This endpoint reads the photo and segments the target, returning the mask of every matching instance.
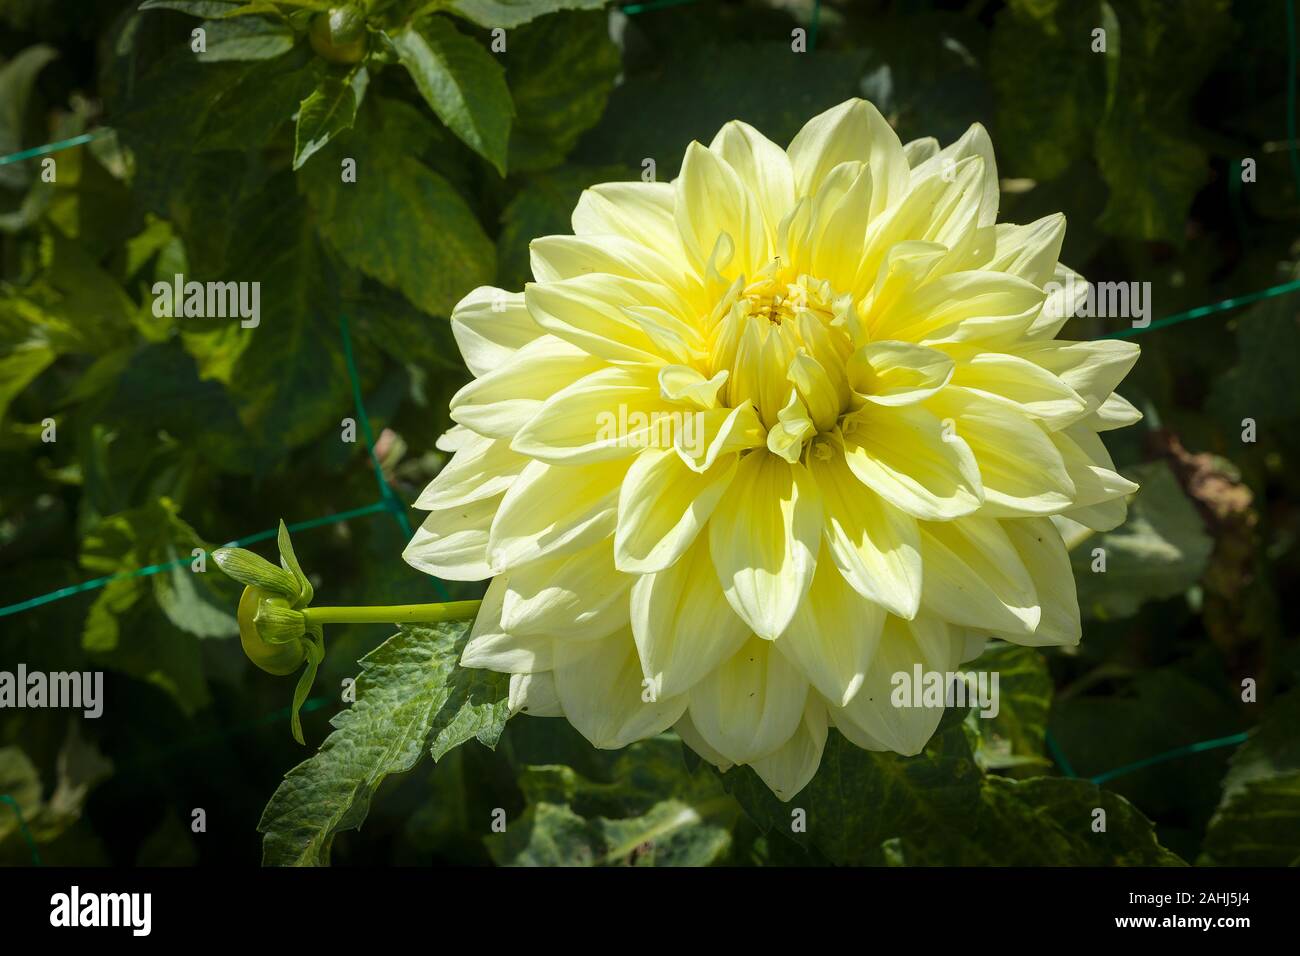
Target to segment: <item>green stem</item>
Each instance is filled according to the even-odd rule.
[[[482,601],[467,601],[389,606],[338,607],[309,607],[303,611],[309,625],[316,624],[399,623],[431,623],[455,620],[471,619],[476,615]]]

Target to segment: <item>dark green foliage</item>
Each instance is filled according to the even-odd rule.
[[[1002,687],[997,717],[953,709],[921,755],[862,752],[832,729],[819,775],[784,804],[746,767],[718,774],[668,734],[614,753],[595,751],[563,720],[506,717],[507,678],[456,667],[466,627],[331,627],[299,748],[289,737],[291,683],[253,669],[234,638],[238,588],[194,557],[235,538],[368,505],[380,497],[366,447],[338,440],[356,412],[339,317],[347,315],[359,384],[387,481],[408,504],[442,465],[448,398],[467,378],[446,319],[457,301],[479,284],[517,290],[530,279],[529,241],[566,230],[581,189],[601,181],[675,177],[685,146],[739,117],[783,144],[815,113],[858,94],[874,100],[906,140],[931,134],[947,144],[977,120],[990,128],[1004,185],[1000,218],[1021,223],[1062,210],[1070,221],[1062,260],[1091,279],[1151,281],[1155,318],[1297,278],[1299,197],[1288,150],[1286,14],[1281,0],[824,1],[815,50],[792,53],[791,30],[809,27],[803,5],[763,0],[688,3],[612,20],[603,0],[396,0],[378,5],[361,42],[327,59],[310,40],[315,9],[299,3],[228,19],[241,0],[114,0],[64,4],[0,0],[0,156],[94,131],[94,141],[0,169],[0,608],[100,575],[122,578],[0,619],[0,668],[103,669],[110,708],[95,722],[48,710],[0,711],[0,792],[13,798],[46,862],[77,864],[429,863],[612,865],[1176,865],[1294,865],[1300,862],[1296,590],[1300,587],[1300,401],[1295,390],[1300,294],[1143,333],[1143,357],[1120,391],[1146,413],[1143,424],[1105,436],[1119,468],[1143,484],[1122,527],[1083,540],[1073,552],[1085,633],[1079,648],[1036,650],[993,642],[967,669],[997,671]],[[325,604],[438,601],[438,585],[400,561],[405,535],[388,512],[296,532],[296,549]],[[194,281],[260,283],[260,323],[156,310],[155,285]],[[12,804],[0,804],[0,864],[31,862]],[[190,807],[211,805],[222,801],[221,839],[190,832]],[[1085,340],[1115,329],[1099,320],[1073,320],[1063,336]],[[1246,744],[1195,750],[1195,743],[1246,733]],[[448,582],[452,599],[481,597],[482,585]],[[1092,570],[1092,548],[1107,549],[1106,573]]]

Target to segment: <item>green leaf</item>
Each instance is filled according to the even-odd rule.
[[[1234,322],[1239,361],[1218,378],[1207,401],[1207,407],[1216,410],[1229,429],[1240,434],[1243,418],[1254,418],[1267,431],[1265,423],[1271,420],[1279,423],[1300,418],[1300,389],[1295,388],[1294,357],[1300,353],[1300,320],[1292,296],[1274,298],[1258,303],[1238,316]]]
[[[206,33],[205,50],[195,55],[199,61],[207,63],[229,61],[253,61],[271,59],[284,53],[293,47],[296,37],[292,28],[287,22],[274,20],[260,16],[246,16],[229,19],[206,21],[201,27]]]
[[[984,769],[1006,769],[1037,765],[1041,769],[1047,765],[1044,752],[1048,713],[1053,695],[1053,684],[1043,656],[1037,649],[993,641],[977,659],[961,666],[962,672],[985,672],[998,675],[997,714],[985,718],[976,707],[966,717],[968,727],[974,732],[975,759]]]
[[[1223,782],[1223,797],[1207,831],[1201,863],[1214,865],[1291,867],[1300,865],[1300,739],[1295,732],[1300,723],[1300,691],[1292,691],[1275,702],[1248,741],[1234,754],[1229,771]]]
[[[22,150],[23,121],[29,98],[37,76],[46,65],[59,55],[53,48],[41,43],[24,49],[0,66],[0,157]],[[31,164],[15,163],[0,167],[0,187],[22,189],[31,179]]]
[[[997,15],[990,42],[989,71],[999,104],[997,128],[999,159],[1005,158],[1006,173],[1049,180],[1063,173],[1079,154],[1091,153],[1094,132],[1103,117],[1106,87],[1105,56],[1091,52],[1092,30],[1102,25],[1101,4],[1095,0],[1039,0],[1015,0]]]
[[[688,144],[694,139],[707,144],[724,124],[737,118],[751,124],[775,143],[787,144],[811,117],[861,93],[859,86],[868,54],[861,50],[818,50],[815,56],[791,55],[789,41],[769,43],[675,44],[651,72],[632,75],[614,89],[599,123],[582,137],[569,162],[596,165],[619,163],[641,172],[645,158],[656,160],[656,180],[666,183],[675,176]]]
[[[451,11],[480,26],[490,28],[500,27],[509,29],[526,23],[547,14],[562,10],[601,10],[609,0],[453,0],[450,6]]]
[[[195,547],[208,552],[208,546],[180,516],[177,505],[165,497],[144,506],[105,518],[84,535],[80,563],[97,574],[120,574],[153,565],[169,564],[174,566],[153,575],[117,579],[94,605],[102,609],[110,606],[117,615],[151,591],[159,607],[175,626],[199,637],[228,637],[239,633],[233,613],[238,592],[214,566],[200,573],[190,569]],[[119,637],[112,629],[87,632],[87,646],[106,651],[117,645]]]
[[[137,8],[142,11],[155,10],[171,10],[202,18],[222,17],[239,9],[242,4],[239,0],[146,0]]]
[[[321,232],[343,260],[380,282],[403,293],[415,305],[432,315],[448,315],[456,302],[472,288],[491,282],[495,269],[495,251],[471,209],[447,180],[416,158],[430,140],[427,123],[414,108],[398,101],[380,100],[362,112],[362,123],[300,172],[300,183],[317,215]],[[356,161],[357,182],[341,182],[340,163],[346,157]]]
[[[619,50],[609,38],[607,17],[601,13],[565,13],[541,19],[510,34],[506,76],[517,115],[510,132],[509,169],[513,172],[544,169],[562,162],[583,132],[599,120],[622,64]]]
[[[325,66],[304,46],[276,57],[266,59],[249,67],[239,67],[236,76],[219,86],[212,84],[200,87],[209,98],[203,105],[202,126],[196,140],[198,149],[242,151],[260,148],[270,142],[277,131],[288,121],[323,80]],[[214,70],[213,66],[205,65],[199,69]]]
[[[4,417],[12,400],[52,363],[57,356],[54,350],[45,345],[34,342],[28,342],[15,345],[6,343],[7,354],[0,356],[0,421]]]
[[[563,167],[530,177],[506,207],[501,216],[502,227],[498,238],[499,282],[507,288],[520,288],[532,278],[528,244],[535,238],[548,235],[570,233],[572,212],[583,190],[596,183],[629,179],[633,174],[624,166],[602,167]]]
[[[458,32],[449,19],[434,16],[391,34],[390,39],[421,94],[442,122],[470,147],[489,161],[503,177],[506,171],[507,148],[514,109],[503,68],[494,56],[473,40]]]
[[[820,769],[809,785],[788,803],[778,801],[749,768],[735,768],[721,778],[752,818],[766,830],[815,849],[840,865],[1170,865],[1181,861],[1157,843],[1150,822],[1122,798],[1084,781],[1042,777],[1019,781],[984,775],[976,764],[960,722],[946,718],[921,755],[910,757],[861,750],[833,731],[828,738]],[[807,833],[792,832],[793,813],[805,810]],[[1093,831],[1095,809],[1106,810],[1106,832]]]
[[[1135,466],[1125,474],[1142,485],[1129,505],[1128,521],[1112,531],[1088,536],[1071,553],[1077,585],[1080,609],[1084,615],[1104,619],[1132,616],[1144,602],[1180,595],[1199,580],[1215,545],[1194,505],[1190,501],[1166,463],[1158,462]],[[1105,549],[1105,572],[1092,572],[1095,548]]]
[[[1186,235],[1186,222],[1193,198],[1209,177],[1208,156],[1186,128],[1189,103],[1233,34],[1230,0],[1189,0],[1175,4],[1157,0],[1138,0],[1134,3],[1113,5],[1117,19],[1108,30],[1119,47],[1117,69],[1111,69],[1107,114],[1097,131],[1097,162],[1111,192],[1098,224],[1112,234],[1127,237],[1165,240],[1182,245]]]
[[[297,119],[293,167],[296,171],[313,155],[326,145],[331,139],[343,131],[351,128],[355,120],[357,107],[357,97],[352,83],[331,73],[326,76],[308,98],[302,102]]]
[[[681,743],[668,734],[637,743],[620,752],[611,771],[612,782],[591,781],[565,765],[525,766],[518,779],[528,804],[521,818],[509,821],[504,832],[486,837],[489,851],[497,864],[539,866],[645,865],[660,866],[701,866],[721,862],[729,852],[739,808],[711,773],[690,774],[683,761]]]
[[[336,425],[349,405],[349,382],[337,328],[337,300],[334,274],[324,260],[311,219],[285,173],[273,180],[239,212],[236,233],[242,238],[225,272],[229,280],[260,283],[260,323],[240,332],[249,337],[232,374],[232,389],[240,401],[240,417],[246,427],[266,443],[264,454],[273,460]]]
[[[508,675],[469,678],[457,662],[470,633],[468,620],[434,625],[402,626],[397,634],[363,658],[356,686],[356,702],[331,719],[335,728],[315,755],[289,772],[267,806],[258,828],[265,835],[263,862],[268,865],[327,865],[333,840],[338,832],[361,827],[373,796],[384,777],[412,769],[434,738],[444,751],[472,736],[492,748],[505,724]]]
[[[1181,244],[1185,236],[1187,215],[1194,197],[1210,175],[1205,151],[1194,144],[1171,135],[1126,110],[1116,110],[1098,130],[1097,159],[1103,176],[1110,188],[1108,202],[1098,222],[1104,230],[1114,235],[1144,239],[1159,239]]]

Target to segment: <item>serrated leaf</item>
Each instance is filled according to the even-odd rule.
[[[459,33],[448,18],[434,16],[392,33],[390,39],[424,99],[443,123],[470,147],[489,161],[501,175],[505,175],[507,149],[514,110],[503,67],[497,59],[474,40]]]
[[[528,246],[533,239],[540,236],[569,233],[572,212],[583,190],[595,183],[630,179],[632,171],[620,166],[596,167],[571,167],[565,166],[530,177],[501,214],[501,229],[497,242],[500,284],[509,288],[520,288],[532,278]]]
[[[636,743],[620,752],[611,769],[611,782],[592,781],[565,765],[524,766],[518,781],[529,804],[520,819],[510,821],[505,831],[485,838],[490,852],[497,864],[531,866],[588,866],[603,865],[702,866],[720,862],[730,850],[738,809],[711,772],[690,773],[681,758],[681,743],[669,734]]]
[[[1049,180],[1063,173],[1080,153],[1091,152],[1094,132],[1103,115],[1106,91],[1105,56],[1091,52],[1091,31],[1101,25],[1101,4],[1095,0],[1010,4],[997,15],[991,36],[989,73],[998,99],[998,157],[1007,157],[1008,173]],[[1045,57],[1053,64],[1050,70],[1041,69]]]
[[[622,64],[618,48],[609,38],[607,17],[599,13],[563,13],[536,21],[510,34],[505,74],[517,114],[510,132],[509,169],[513,172],[544,169],[562,162],[583,132],[595,124],[600,118]]]
[[[153,565],[176,564],[154,575],[119,578],[97,596],[83,641],[89,650],[106,651],[117,648],[123,638],[130,639],[130,629],[119,629],[116,619],[151,593],[158,606],[175,627],[199,637],[229,637],[239,633],[233,610],[238,588],[234,588],[214,566],[201,573],[190,569],[192,549],[209,549],[192,527],[181,519],[177,505],[166,497],[104,519],[87,531],[82,543],[81,562],[84,567],[101,575],[122,574]]]
[[[293,47],[296,37],[292,28],[287,22],[275,20],[262,16],[242,16],[236,18],[206,21],[201,27],[205,32],[205,51],[196,54],[197,60],[207,63],[231,61],[254,61],[270,59],[281,55]]]
[[[353,125],[356,116],[357,100],[353,83],[331,74],[326,76],[308,98],[302,101],[298,116],[295,133],[295,149],[293,167],[296,171],[313,155],[326,145],[332,138]]]
[[[758,825],[824,854],[831,862],[844,865],[1030,865],[1177,864],[1179,859],[1157,843],[1150,822],[1121,797],[1084,781],[1042,777],[1019,781],[982,774],[974,759],[959,720],[947,717],[922,753],[913,757],[863,751],[833,731],[828,738],[820,769],[809,785],[788,803],[779,802],[749,768],[736,768],[722,775],[724,783]],[[807,833],[791,833],[792,810],[806,810]],[[1095,808],[1106,810],[1107,828],[1103,834],[1093,830]]]
[[[335,142],[300,172],[300,183],[317,215],[321,232],[343,260],[382,283],[401,292],[415,305],[433,315],[448,315],[455,302],[474,287],[490,282],[495,271],[495,252],[473,212],[447,180],[419,160],[428,121],[406,103],[380,99],[363,111],[357,128]],[[343,157],[356,161],[357,182],[341,182],[339,171]]]
[[[211,18],[222,17],[239,9],[242,4],[237,0],[146,0],[138,6],[139,11],[158,10],[167,10],[185,13],[192,16],[203,18]]]
[[[272,181],[239,212],[237,233],[243,237],[225,271],[227,280],[260,283],[260,323],[240,331],[248,340],[232,373],[232,390],[240,402],[240,420],[266,443],[264,464],[337,424],[343,410],[349,408],[349,382],[337,328],[335,275],[325,262],[310,216],[285,175]]]
[[[997,674],[997,713],[989,717],[983,716],[979,708],[972,708],[967,717],[967,726],[975,733],[975,758],[984,769],[1006,769],[1035,765],[1041,770],[1047,763],[1044,752],[1048,713],[1053,695],[1053,684],[1043,656],[1037,649],[993,641],[977,659],[961,666],[961,672]]]
[[[562,10],[593,10],[603,8],[609,0],[452,0],[450,10],[480,26],[490,28],[496,27],[513,28],[550,13]]]
[[[1180,594],[1200,579],[1214,546],[1201,518],[1166,463],[1158,462],[1133,467],[1125,474],[1142,485],[1130,503],[1127,521],[1115,530],[1089,536],[1070,553],[1077,583],[1080,610],[1085,615],[1104,619],[1131,616],[1143,603]],[[1095,548],[1105,549],[1106,571],[1092,572],[1093,554]]]
[[[1295,732],[1300,723],[1300,691],[1291,691],[1270,708],[1260,726],[1232,757],[1230,768],[1224,780],[1222,800],[1207,830],[1201,863],[1231,866],[1300,866],[1300,739]]]
[[[505,723],[508,676],[466,678],[457,661],[468,637],[470,621],[431,625],[402,626],[396,634],[362,659],[354,703],[331,719],[335,728],[315,755],[290,771],[268,804],[257,829],[265,835],[263,862],[268,865],[327,865],[336,833],[362,826],[373,795],[386,776],[407,771],[417,763],[434,735],[444,750],[472,736],[493,747]]]

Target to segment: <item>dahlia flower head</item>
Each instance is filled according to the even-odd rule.
[[[438,443],[453,456],[415,504],[431,512],[403,554],[415,568],[451,580],[492,579],[460,662],[509,674],[511,712],[564,717],[597,748],[618,748],[671,729],[714,766],[750,765],[778,797],[789,800],[814,776],[831,725],[860,748],[917,754],[937,727],[942,706],[893,706],[894,674],[947,672],[978,655],[989,636],[1028,646],[1075,645],[1081,636],[1076,590],[1061,528],[1107,530],[1122,523],[1134,484],[1117,474],[1097,432],[1136,422],[1141,414],[1112,391],[1137,359],[1137,347],[1120,341],[1060,341],[1054,338],[1087,288],[1058,258],[1066,221],[1058,214],[1027,225],[997,224],[999,186],[990,140],[979,124],[943,150],[932,137],[904,144],[871,103],[853,99],[812,118],[784,150],[741,121],[727,123],[707,147],[691,142],[674,182],[613,182],[586,189],[572,214],[573,233],[531,242],[532,281],[519,293],[479,287],[455,307],[451,326],[473,380],[451,399],[453,427]]]

